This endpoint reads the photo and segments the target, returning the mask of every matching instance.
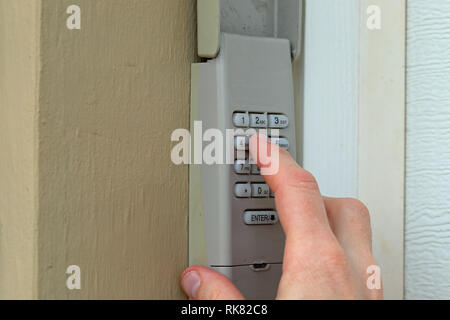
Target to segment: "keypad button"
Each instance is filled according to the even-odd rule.
[[[256,164],[252,164],[251,167],[251,174],[254,175],[261,175],[261,171],[260,170]]]
[[[233,114],[233,122],[234,126],[239,127],[249,127],[250,120],[249,119],[249,115],[246,113],[238,113],[238,112]]]
[[[271,198],[275,198],[275,195],[273,191],[271,189],[270,192],[270,196]]]
[[[279,137],[274,137],[270,138],[271,143],[274,144],[278,145],[279,147],[284,149],[287,150],[289,149],[289,142],[287,138]]]
[[[268,117],[268,126],[271,128],[284,128],[288,127],[288,120],[287,116],[278,114],[269,114]]]
[[[248,151],[240,150],[235,150],[234,155],[235,153],[235,160],[248,160],[249,158],[249,153]]]
[[[251,185],[252,190],[251,191],[251,196],[255,198],[264,198],[269,197],[270,191],[268,190],[270,190],[267,184],[263,184],[255,183]]]
[[[250,127],[257,128],[266,128],[267,126],[267,116],[266,114],[250,113]]]
[[[236,197],[241,198],[250,198],[251,194],[251,187],[250,183],[237,183],[239,184],[235,184],[234,190],[235,194]]]
[[[277,213],[278,212],[269,210],[267,211],[245,211],[244,214],[243,219],[245,224],[248,225],[273,225],[278,223],[278,218]]]
[[[249,137],[247,136],[238,136],[234,137],[234,142],[235,150],[238,150],[243,151],[248,150],[249,146]]]
[[[250,174],[251,169],[251,165],[245,160],[236,160],[234,164],[234,169],[237,174]]]

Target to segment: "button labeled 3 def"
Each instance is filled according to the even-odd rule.
[[[284,128],[288,127],[288,118],[284,115],[275,114],[271,114],[268,116],[269,126],[271,128]]]

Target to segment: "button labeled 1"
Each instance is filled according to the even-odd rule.
[[[242,113],[238,112],[240,113],[234,113],[233,116],[233,122],[234,126],[239,127],[249,127],[249,123],[250,123],[249,117],[247,113]]]

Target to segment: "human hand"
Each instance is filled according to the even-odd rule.
[[[278,289],[277,299],[287,299],[291,300],[306,299],[379,299],[383,297],[382,290],[372,290],[367,287],[367,268],[375,264],[372,252],[370,219],[368,210],[359,200],[351,199],[322,197],[314,176],[298,165],[287,151],[277,147],[279,151],[278,168],[277,174],[265,176],[265,180],[275,195],[276,208],[286,237],[282,275]],[[225,300],[244,299],[244,297],[227,277],[203,266],[192,266],[185,270],[181,278],[182,287],[190,299],[209,300]],[[256,135],[250,139],[250,151],[252,158],[257,160],[259,166],[267,161],[265,154],[258,154],[258,144],[268,144],[266,136]]]

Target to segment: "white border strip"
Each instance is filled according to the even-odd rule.
[[[360,53],[359,144],[358,196],[368,206],[371,213],[373,233],[373,248],[375,257],[382,270],[385,299],[403,299],[404,289],[404,184],[405,160],[405,72],[406,4],[405,0],[361,0]],[[377,5],[381,10],[381,30],[369,30],[367,26],[367,8],[371,5]]]
[[[303,132],[296,133],[303,136],[302,161],[304,167],[315,175],[323,195],[338,197],[357,197],[358,124],[359,46],[359,0],[340,0],[336,1],[322,0],[308,0],[305,4],[305,23],[303,93]],[[296,121],[301,121],[302,116],[298,116]]]

